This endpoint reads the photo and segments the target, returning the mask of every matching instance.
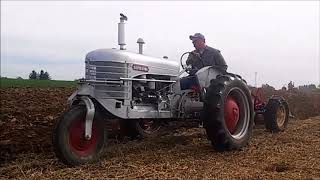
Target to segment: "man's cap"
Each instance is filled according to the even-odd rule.
[[[194,33],[196,34],[192,35],[189,36],[190,40],[194,40],[201,39],[205,40],[204,34],[203,36],[201,33]]]

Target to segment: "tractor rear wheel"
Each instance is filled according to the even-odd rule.
[[[278,96],[270,98],[266,106],[266,110],[264,113],[264,120],[266,129],[272,132],[279,132],[283,131],[287,128],[289,117],[289,109],[288,104],[284,99],[283,97],[279,97]]]
[[[208,138],[216,150],[221,151],[240,149],[248,144],[252,132],[254,115],[253,110],[253,106],[249,90],[243,80],[239,78],[226,75],[221,75],[211,81],[205,96],[204,115],[204,125]]]
[[[62,116],[57,122],[54,129],[53,136],[53,144],[54,150],[58,158],[66,164],[73,166],[97,161],[103,155],[107,138],[107,134],[104,127],[102,120],[96,110],[92,126],[92,134],[91,139],[87,140],[84,136],[85,127],[86,111],[86,107],[82,105],[77,105],[72,107],[66,112]]]

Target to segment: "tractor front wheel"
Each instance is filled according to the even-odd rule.
[[[81,105],[77,105],[72,107],[65,113],[61,117],[56,124],[53,134],[53,146],[57,157],[65,163],[72,166],[77,165],[94,162],[99,160],[105,149],[105,143],[107,138],[107,134],[104,127],[102,120],[99,116],[99,113],[96,111],[93,121],[92,128],[92,137],[88,140],[84,137],[85,127],[86,111],[86,107]]]

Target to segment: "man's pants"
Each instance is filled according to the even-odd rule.
[[[198,81],[196,76],[194,75],[191,75],[184,77],[180,79],[180,84],[181,90],[193,89],[191,88],[194,86],[198,86]]]

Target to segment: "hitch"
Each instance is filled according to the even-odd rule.
[[[95,109],[94,105],[92,101],[89,97],[85,96],[83,96],[82,95],[81,100],[85,103],[87,111],[86,115],[85,124],[85,134],[84,136],[86,140],[90,140],[92,135],[92,126],[93,120],[95,113]]]

